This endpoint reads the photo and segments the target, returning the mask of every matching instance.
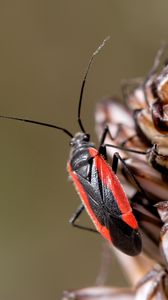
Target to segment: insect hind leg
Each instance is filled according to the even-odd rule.
[[[71,225],[77,228],[85,230],[92,232],[99,233],[96,229],[91,228],[87,227],[77,224],[76,223],[77,220],[84,210],[85,208],[83,204],[81,204],[76,210],[70,219],[69,222]]]
[[[116,173],[118,169],[118,160],[119,162],[119,159],[122,164],[124,169],[127,173],[131,180],[136,186],[139,192],[140,191],[145,197],[145,198],[149,199],[148,195],[146,193],[142,187],[139,182],[131,171],[128,167],[126,163],[123,158],[122,158],[118,152],[115,152],[113,156],[112,168],[114,172],[115,173]]]

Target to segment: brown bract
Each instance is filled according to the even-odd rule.
[[[123,170],[121,165],[118,176],[123,183],[132,205],[133,211],[137,218],[140,229],[143,242],[143,251],[145,255],[142,259],[140,265],[138,263],[139,257],[133,259],[133,265],[141,268],[130,268],[130,258],[124,256],[124,254],[116,252],[127,276],[130,280],[134,287],[141,277],[142,283],[135,289],[135,293],[133,299],[167,299],[167,287],[168,235],[167,231],[168,227],[167,220],[168,220],[167,213],[168,206],[167,204],[168,186],[167,182],[159,171],[151,165],[149,157],[150,157],[153,145],[150,148],[149,145],[137,131],[133,111],[111,98],[98,103],[96,109],[96,132],[100,138],[105,126],[108,125],[110,133],[105,142],[105,143],[123,147],[123,149],[107,148],[108,155],[111,161],[116,150],[123,157],[129,168],[136,177],[138,181],[144,190],[147,196],[146,198],[139,192],[127,174]],[[159,150],[162,149],[162,153],[167,154],[167,138],[165,135],[158,133],[152,122],[151,116],[148,115],[150,122],[143,124],[150,141],[155,142]],[[147,152],[147,155],[142,155],[129,152],[125,149],[133,149]],[[143,267],[142,261],[145,260],[145,267]],[[144,115],[150,112],[143,111]],[[154,268],[155,264],[157,264],[157,268]],[[130,269],[135,271],[131,273]]]

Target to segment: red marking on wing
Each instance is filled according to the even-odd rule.
[[[139,228],[138,227],[136,220],[132,212],[132,211],[125,214],[122,214],[122,217],[123,221],[129,225],[131,224],[131,228],[132,227],[135,229]]]
[[[110,189],[115,199],[120,210],[122,215],[122,219],[130,226],[134,229],[138,229],[138,225],[136,220],[132,212],[132,209],[130,205],[127,197],[120,182],[110,166],[108,164],[101,155],[99,155],[97,150],[93,148],[89,148],[89,152],[92,157],[94,157],[95,163],[99,176],[100,179],[105,186],[109,189]]]
[[[76,171],[73,171],[71,166],[70,163],[68,163],[67,168],[71,178],[72,178],[73,182],[78,193],[85,207],[87,212],[94,224],[99,233],[106,239],[111,242],[112,242],[112,238],[111,238],[109,230],[99,222],[94,213],[94,212],[91,207],[89,203],[88,197],[87,196],[87,192],[85,192],[85,190],[82,185],[79,181],[77,176],[75,172]]]

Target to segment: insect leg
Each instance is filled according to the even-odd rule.
[[[77,227],[77,228],[89,231],[98,233],[99,232],[95,229],[83,226],[75,223],[78,218],[84,210],[85,208],[83,204],[81,204],[77,209],[70,219],[69,222],[72,226]]]
[[[115,155],[114,153],[112,164],[112,169],[115,174],[117,173],[118,167],[118,159]]]
[[[105,126],[105,128],[101,138],[100,143],[99,150],[100,148],[104,143],[107,133],[109,133],[109,131],[108,126]]]
[[[107,160],[107,156],[106,147],[102,146],[99,148],[99,154],[100,154],[105,158],[103,159]]]
[[[147,151],[143,151],[132,149],[126,148],[123,146],[114,145],[108,144],[102,145],[105,147],[109,147],[113,148],[118,149],[132,153],[134,153],[144,155],[149,154],[147,153],[151,150]],[[133,136],[129,138],[131,138],[131,139],[135,136]],[[126,139],[124,143],[128,141]]]
[[[106,136],[109,131],[108,127],[106,126],[103,133],[100,141],[100,145],[98,150],[99,154],[101,154],[105,159],[106,161],[107,159],[106,147],[102,146],[104,143]]]
[[[114,153],[113,157],[112,168],[115,173],[117,172],[118,166],[118,160],[120,160],[125,170],[129,176],[131,180],[132,181],[133,181],[136,186],[139,192],[140,191],[147,199],[149,198],[145,191],[144,190],[141,186],[140,184],[132,172],[131,172],[126,163],[121,157],[117,151],[116,153]]]
[[[142,196],[149,200],[151,199],[142,187],[139,182],[134,175],[130,170],[127,165],[125,161],[121,157],[117,151],[113,156],[112,168],[114,173],[117,173],[118,165],[118,161],[120,160],[125,170],[129,176],[132,182],[134,182],[134,183],[138,190],[141,194],[142,195],[140,198],[140,200]],[[143,203],[143,206],[148,210],[150,206],[150,210],[154,215],[156,217],[158,217],[158,214],[153,206],[153,205],[150,204],[150,202],[146,203]],[[143,218],[145,221],[146,217],[143,211],[140,212],[138,207],[134,205],[134,209],[138,211],[138,214],[141,214],[141,219]],[[152,219],[152,223],[157,223],[158,226],[158,222]],[[151,218],[149,217],[147,217],[147,219],[149,222]],[[141,202],[139,199],[138,201],[139,205]],[[135,202],[136,204],[136,201]]]
[[[108,144],[104,144],[105,139],[107,134],[109,134],[112,140],[114,140],[109,130],[108,126],[106,126],[102,135],[100,143],[99,150],[98,149],[99,154],[103,155],[106,160],[107,160],[107,158],[106,147],[110,147],[123,150],[124,151],[126,151],[139,154],[145,155],[148,153],[146,152],[133,149],[126,148],[124,147],[127,142],[132,140],[136,135],[133,135],[129,137],[124,141],[123,142],[121,145],[121,146],[114,145]]]
[[[107,134],[109,134],[112,140],[114,140],[111,134],[107,125],[106,125],[100,141],[100,145],[98,150],[99,154],[103,155],[106,161],[107,159],[106,147],[104,146],[104,142]]]

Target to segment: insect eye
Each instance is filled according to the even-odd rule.
[[[90,135],[89,134],[85,134],[84,137],[84,141],[89,141],[90,139]]]

